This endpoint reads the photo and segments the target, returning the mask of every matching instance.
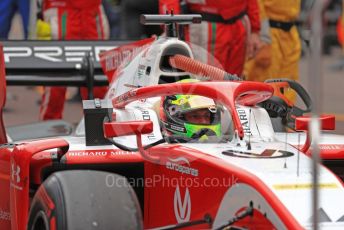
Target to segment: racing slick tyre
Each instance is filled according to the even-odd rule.
[[[125,178],[116,174],[98,171],[82,170],[73,170],[71,171],[63,171],[54,173],[46,179],[37,191],[32,201],[30,211],[28,225],[28,230],[48,230],[52,229],[61,230],[111,229],[143,229],[141,210],[135,193]]]

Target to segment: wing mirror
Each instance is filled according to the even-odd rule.
[[[159,161],[159,158],[150,155],[144,148],[142,144],[142,134],[148,134],[152,132],[153,132],[153,122],[151,121],[132,121],[128,122],[108,122],[103,124],[103,126],[104,134],[105,138],[110,138],[123,136],[130,135],[136,135],[136,138],[138,150],[143,158],[147,160],[155,162]],[[113,144],[121,149],[134,151],[131,149],[129,149],[122,145],[115,142],[116,141],[111,141]],[[137,151],[136,148],[135,151]]]
[[[303,152],[306,152],[309,148],[311,144],[312,139],[310,134],[309,133],[309,125],[312,118],[309,116],[299,116],[301,117],[296,117],[295,122],[295,130],[298,131],[305,131],[307,132],[307,136],[305,144],[302,146],[300,150]],[[321,115],[319,118],[320,123],[321,127],[320,125],[321,130],[334,130],[335,128],[335,116],[333,115]]]

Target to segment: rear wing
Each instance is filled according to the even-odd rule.
[[[32,85],[55,86],[84,86],[88,88],[88,98],[93,100],[93,86],[105,86],[109,84],[107,78],[104,74],[99,63],[99,53],[112,49],[128,42],[120,41],[0,41],[0,145],[8,142],[2,114],[6,99],[6,85]],[[61,135],[61,133],[57,133],[52,129],[47,129],[47,127],[52,127],[54,120],[48,124],[33,125],[38,131],[39,137],[53,135]],[[24,132],[33,129],[32,125],[21,126],[20,132],[13,131],[12,136],[16,133],[16,139],[23,139],[32,138],[31,133],[29,136],[25,135],[31,132]],[[69,127],[64,123],[58,122],[60,126]]]
[[[4,60],[6,67],[6,77],[7,85],[32,85],[55,86],[89,86],[88,78],[92,78],[94,86],[104,86],[108,85],[108,81],[106,77],[103,73],[99,61],[99,53],[122,45],[128,43],[128,41],[1,41],[4,53]]]

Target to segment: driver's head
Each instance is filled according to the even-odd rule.
[[[199,109],[188,111],[190,112],[185,112],[183,117],[186,122],[189,123],[207,125],[211,124],[211,122],[212,112],[207,108],[202,108],[204,109]]]
[[[206,140],[210,136],[221,136],[221,127],[220,110],[213,100],[206,97],[195,95],[174,95],[163,98],[161,112],[161,119],[165,130],[165,134],[184,137],[194,139]]]

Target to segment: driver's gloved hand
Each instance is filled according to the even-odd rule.
[[[193,134],[191,138],[194,139],[199,139],[203,136],[205,135],[208,136],[216,136],[216,133],[212,130],[205,128],[204,128],[200,130],[194,134]]]

